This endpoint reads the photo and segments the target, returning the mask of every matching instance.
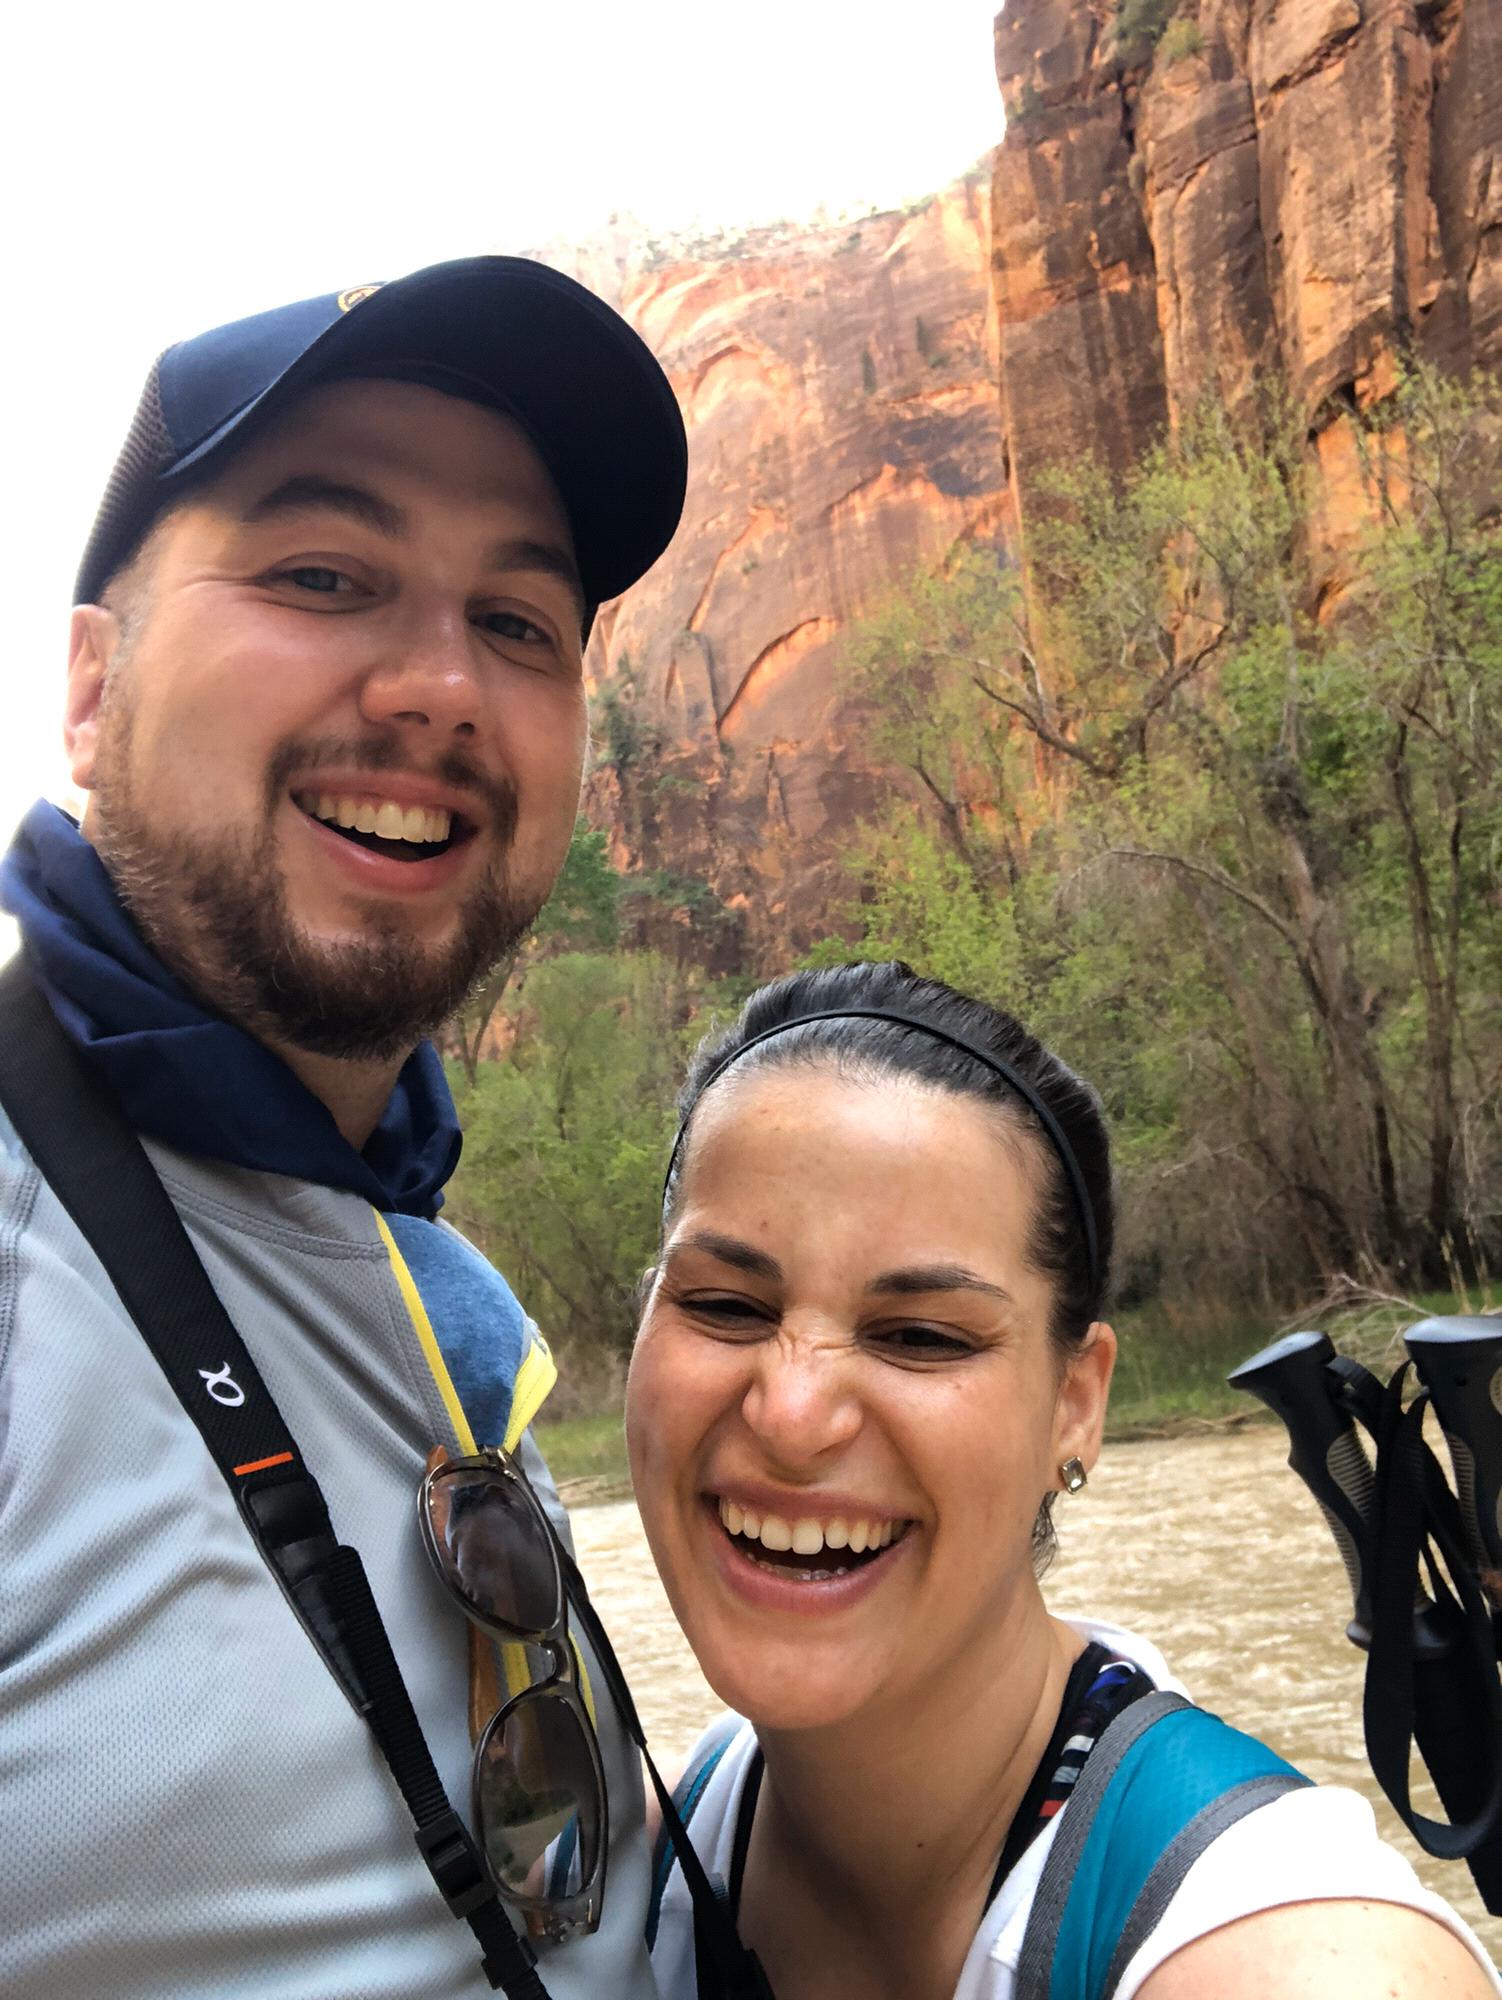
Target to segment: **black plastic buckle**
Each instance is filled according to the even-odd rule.
[[[438,1819],[416,1830],[415,1838],[426,1863],[452,1914],[464,1919],[495,1893],[471,1836],[458,1815],[451,1810]]]
[[[243,1510],[249,1515],[255,1536],[289,1582],[295,1583],[310,1570],[327,1562],[336,1545],[325,1501],[315,1482],[304,1471],[296,1470],[289,1476],[259,1478],[254,1475],[236,1489]]]

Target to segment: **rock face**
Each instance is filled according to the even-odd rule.
[[[1007,131],[994,159],[990,209],[974,176],[914,213],[803,231],[761,232],[722,255],[643,259],[623,234],[578,269],[620,303],[665,364],[688,410],[692,470],[689,509],[674,548],[645,585],[603,614],[589,660],[606,725],[593,807],[614,830],[618,860],[658,881],[657,918],[690,929],[696,958],[763,969],[810,943],[841,898],[831,848],[853,819],[901,809],[899,794],[862,759],[858,718],[841,699],[836,671],[841,632],[919,561],[933,562],[967,537],[1024,545],[1042,467],[1092,452],[1124,465],[1205,394],[1239,410],[1277,376],[1299,401],[1322,475],[1328,592],[1339,594],[1341,543],[1361,526],[1351,412],[1387,394],[1406,351],[1458,368],[1502,366],[1502,0],[1177,0],[1117,0],[1010,0],[996,22],[996,57]],[[1134,45],[1115,34],[1122,15],[1142,28]]]
[[[839,885],[828,878],[830,837],[875,804],[879,784],[866,764],[835,672],[841,633],[920,563],[935,563],[965,539],[1004,539],[1010,506],[998,406],[984,174],[976,174],[908,214],[885,214],[813,230],[761,232],[709,261],[670,261],[621,279],[620,306],[664,364],[685,407],[690,441],[689,506],[673,549],[643,585],[601,615],[588,662],[604,726],[593,806],[614,829],[619,861],[660,878],[658,904],[697,929],[696,955],[766,963],[810,942]]]
[[[1122,463],[1207,392],[1236,408],[1275,372],[1288,381],[1333,484],[1332,515],[1349,443],[1345,412],[1387,394],[1405,351],[1457,368],[1502,361],[1502,7],[1494,0],[1210,0],[1183,10],[1157,43],[1118,44],[1112,7],[1075,0],[1010,0],[996,22],[996,66],[1009,121],[994,169],[993,273],[1000,324],[1002,390],[1018,505],[1025,534],[1030,480],[1045,461],[1092,449]]]

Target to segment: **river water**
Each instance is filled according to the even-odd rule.
[[[1236,1725],[1260,1736],[1314,1778],[1356,1787],[1373,1800],[1383,1833],[1406,1853],[1423,1879],[1457,1905],[1495,1957],[1502,1953],[1502,1919],[1488,1917],[1462,1864],[1437,1863],[1421,1852],[1381,1796],[1365,1761],[1361,1723],[1362,1658],[1343,1636],[1350,1607],[1343,1569],[1318,1510],[1286,1463],[1282,1430],[1259,1426],[1211,1437],[1108,1446],[1084,1494],[1058,1504],[1061,1549],[1044,1585],[1051,1608],[1062,1614],[1091,1614],[1124,1624],[1155,1640],[1198,1699]],[[634,1505],[628,1501],[573,1511],[579,1560],[633,1689],[646,1731],[660,1763],[680,1760],[702,1728],[721,1708],[680,1635],[650,1560]],[[1415,1797],[1430,1815],[1438,1811],[1431,1796],[1415,1786]]]

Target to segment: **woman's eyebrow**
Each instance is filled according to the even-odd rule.
[[[669,1258],[686,1249],[699,1250],[734,1268],[772,1283],[781,1283],[784,1274],[781,1267],[774,1258],[737,1239],[709,1230],[696,1230],[676,1239],[668,1253]]]
[[[978,1292],[1008,1304],[1012,1303],[1011,1296],[1003,1289],[962,1265],[940,1262],[934,1265],[907,1267],[882,1274],[868,1284],[867,1291],[909,1297],[938,1292],[965,1290]]]

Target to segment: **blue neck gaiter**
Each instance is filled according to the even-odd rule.
[[[0,867],[0,905],[17,919],[29,962],[62,1027],[97,1080],[113,1095],[135,1130],[185,1151],[358,1193],[382,1210],[424,1217],[435,1215],[459,1156],[462,1136],[441,1063],[431,1044],[421,1044],[401,1070],[382,1120],[361,1152],[344,1139],[328,1109],[271,1051],[246,1032],[206,1008],[151,952],[120,900],[101,859],[69,816],[41,801],[29,811]]]

